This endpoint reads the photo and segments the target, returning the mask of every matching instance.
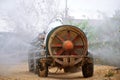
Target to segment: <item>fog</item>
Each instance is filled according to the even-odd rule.
[[[120,27],[119,20],[117,20],[113,18],[107,18],[103,20],[97,24],[96,23],[96,28],[94,28],[94,31],[93,31],[95,35],[95,37],[93,41],[90,41],[90,45],[89,48],[91,51],[95,59],[96,58],[97,58],[101,60],[101,64],[108,65],[117,66],[115,67],[120,67],[120,61],[119,63],[120,59],[119,57],[120,55]]]
[[[5,70],[9,67],[9,68],[14,66],[15,65],[20,63],[27,62],[27,55],[29,54],[29,50],[32,46],[30,44],[33,39],[38,36],[38,34],[44,31],[48,31],[47,30],[50,24],[60,17],[62,20],[64,17],[64,8],[63,10],[59,9],[59,1],[53,0],[10,0],[12,1],[6,0],[1,0],[0,3],[0,24],[1,22],[0,29],[0,54],[0,67],[4,66],[8,66],[7,67]],[[117,16],[111,17],[101,14],[103,16],[103,20],[102,20],[99,22],[89,22],[89,24],[87,28],[86,27],[87,36],[89,37],[88,33],[92,32],[94,33],[94,37],[92,41],[88,39],[90,46],[89,48],[94,57],[95,58],[99,58],[102,62],[103,60],[103,64],[111,65],[115,66],[120,67],[120,57],[119,59],[120,53],[120,19],[120,15],[118,14]],[[70,6],[69,4],[68,8]],[[89,30],[93,29],[92,30],[92,31]]]
[[[31,42],[38,36],[38,34],[44,31],[48,28],[48,26],[57,16],[58,13],[59,15],[56,5],[58,4],[53,0],[46,1],[40,0],[25,0],[27,1],[21,0],[14,0],[8,1],[10,0],[6,0],[4,1],[0,1],[0,21],[1,25],[0,26],[1,30],[0,35],[0,73],[9,73],[9,69],[10,69],[17,65],[20,65],[20,63],[24,63],[27,62],[28,58],[29,50],[34,46],[31,46]]]

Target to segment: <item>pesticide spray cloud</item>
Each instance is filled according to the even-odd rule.
[[[9,71],[13,66],[18,65],[21,63],[23,63],[27,61],[27,57],[28,51],[30,47],[30,44],[24,41],[24,40],[14,33],[2,32],[0,34],[0,40],[1,38],[0,43],[0,73],[3,73],[1,74],[5,73],[5,74],[9,72]]]
[[[94,40],[90,45],[90,49],[94,52],[93,53],[94,58],[96,58],[100,59],[102,64],[110,65],[118,67],[120,67],[120,61],[119,63],[120,59],[120,56],[119,58],[120,54],[120,34],[119,29],[120,31],[120,26],[119,19],[116,19],[113,15],[113,18],[105,18],[104,20],[100,20],[100,22],[99,22],[100,24],[97,24],[95,28],[95,34],[96,36]],[[118,16],[117,18],[119,18]]]
[[[33,39],[40,33],[46,29],[52,20],[53,19],[55,18],[58,13],[56,9],[57,9],[55,1],[51,0],[47,1],[39,0],[25,0],[27,1],[21,0],[16,0],[18,1],[13,0],[9,1],[10,0],[6,0],[6,1],[0,4],[2,4],[2,8],[0,5],[1,10],[0,11],[1,12],[0,17],[1,15],[0,19],[4,20],[5,24],[8,24],[4,27],[9,30],[5,30],[8,32],[0,32],[0,73],[4,73],[2,72],[8,73],[9,70],[7,70],[11,68],[15,65],[17,65],[26,61],[28,56],[29,50],[32,46],[30,44]],[[5,68],[4,70],[2,69]],[[7,1],[7,5],[6,3]],[[10,5],[9,3],[10,1]]]

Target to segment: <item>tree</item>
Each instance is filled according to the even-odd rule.
[[[31,47],[30,43],[34,38],[34,37],[38,36],[38,34],[47,29],[48,25],[56,18],[59,13],[58,5],[58,0],[4,0],[8,2],[7,6],[5,1],[4,5],[2,10],[0,6],[0,13],[1,11],[0,17],[1,15],[0,19],[4,20],[7,25],[6,28],[12,29],[12,31],[5,34],[8,34],[6,35],[3,34],[3,35],[4,36],[0,37],[2,45],[1,43],[0,46],[1,46],[0,53],[0,65],[3,60],[3,63],[8,62],[6,63],[10,64],[10,62],[14,62],[18,64],[19,63],[18,61],[28,60],[27,59],[27,55]],[[12,34],[10,33],[13,32]],[[7,66],[9,66],[8,64]],[[11,3],[8,3],[9,2]]]
[[[14,2],[15,8],[10,9],[12,10],[7,11],[7,14],[5,14],[4,19],[4,20],[8,22],[6,23],[10,25],[9,28],[13,28],[14,30],[14,32],[19,33],[21,34],[19,35],[24,35],[24,36],[26,35],[28,37],[33,35],[33,36],[47,29],[48,25],[59,15],[59,10],[57,6],[58,6],[58,1],[56,0],[18,0]]]

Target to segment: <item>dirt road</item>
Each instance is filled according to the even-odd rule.
[[[94,68],[94,76],[89,78],[85,78],[82,76],[82,72],[81,71],[76,73],[63,73],[62,69],[60,72],[59,69],[57,73],[55,73],[56,69],[56,68],[51,69],[51,70],[49,71],[53,73],[49,73],[48,77],[46,78],[41,78],[36,75],[36,74],[28,72],[28,68],[26,63],[22,64],[24,63],[17,65],[12,67],[6,68],[8,70],[5,70],[5,67],[0,67],[0,80],[120,80],[120,71],[118,70],[116,70],[116,68],[111,66],[99,65],[95,65]]]

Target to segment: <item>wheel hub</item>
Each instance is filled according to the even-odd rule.
[[[67,40],[63,42],[63,46],[62,46],[65,51],[69,51],[73,49],[74,47],[73,43],[69,40]]]

